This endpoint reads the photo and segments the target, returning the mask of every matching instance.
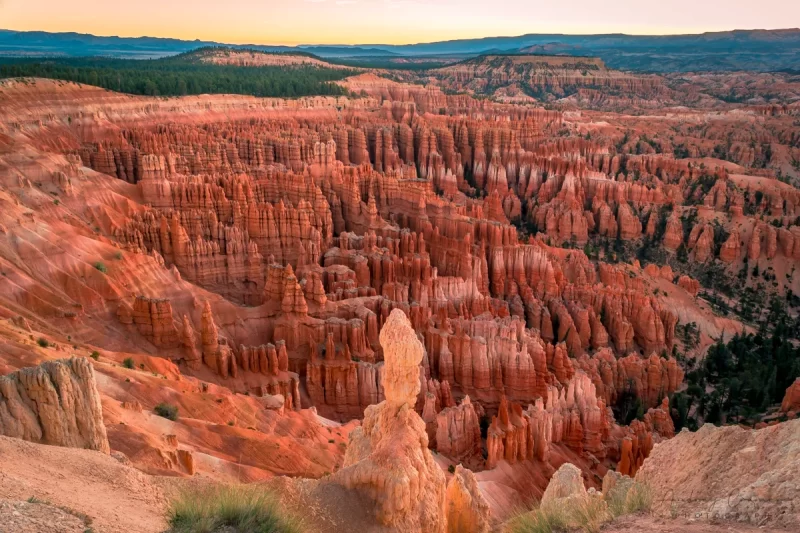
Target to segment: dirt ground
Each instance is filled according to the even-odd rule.
[[[92,451],[41,445],[4,437],[0,439],[0,533],[82,533],[89,527],[97,533],[161,533],[167,529],[165,518],[169,494],[183,486],[214,482],[199,475],[191,479],[161,477],[144,474],[113,457]],[[359,533],[379,533],[387,530],[376,525],[369,511],[369,503],[355,493],[329,482],[278,477],[264,484],[265,489],[274,490],[289,510],[303,517],[306,530],[312,533],[330,533],[355,530]],[[734,523],[709,523],[678,519],[673,520],[637,515],[618,519],[602,528],[604,533],[744,533],[789,531]]]
[[[749,533],[786,532],[790,530],[761,527],[749,524],[743,524],[727,522],[712,523],[693,521],[685,519],[665,519],[642,515],[634,515],[620,518],[602,528],[603,533],[730,533]]]
[[[42,532],[57,533],[84,533],[89,526],[89,522],[69,512],[47,503],[15,502],[0,499],[0,533],[38,533]]]
[[[166,503],[159,481],[123,464],[114,458],[95,451],[40,445],[0,436],[0,498],[10,502],[11,507],[3,507],[0,524],[5,524],[8,516],[16,516],[14,504],[33,498],[53,505],[21,510],[34,516],[52,512],[52,508],[62,507],[89,516],[94,531],[106,533],[161,533],[167,528],[164,518]],[[4,529],[5,525],[0,525],[1,533],[15,533],[27,529]],[[46,528],[31,531],[58,531],[58,529]]]

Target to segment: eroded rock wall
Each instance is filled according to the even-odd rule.
[[[23,369],[0,378],[0,434],[29,441],[59,446],[89,449],[109,453],[110,449],[102,414],[100,397],[96,386],[94,369],[90,361],[83,357],[45,362],[38,366]]]

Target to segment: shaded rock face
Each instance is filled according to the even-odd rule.
[[[424,350],[405,314],[399,310],[393,310],[385,324],[380,337],[385,359],[383,382],[386,400],[366,409],[362,427],[353,431],[342,469],[333,476],[334,481],[365,494],[374,501],[376,518],[382,525],[406,532],[445,532],[445,482],[444,475],[428,449],[428,440],[424,420],[413,410],[420,388],[419,365],[423,358]]]
[[[800,420],[793,420],[758,430],[749,430],[737,426],[715,427],[708,423],[693,433],[684,430],[674,438],[655,446],[636,476],[636,481],[648,485],[653,492],[653,511],[660,515],[680,515],[705,520],[725,519],[750,522],[768,526],[780,526],[795,530],[800,526],[800,516],[797,505],[800,499]]]
[[[487,533],[490,529],[490,511],[489,506],[480,491],[475,475],[469,470],[459,465],[455,469],[454,473],[447,486],[446,498],[447,502],[446,507],[447,533]]]
[[[97,391],[93,366],[87,359],[73,358],[47,362],[35,367],[26,368],[0,378],[0,434],[29,441],[58,446],[90,449],[110,454],[110,449],[103,419],[100,397]]]

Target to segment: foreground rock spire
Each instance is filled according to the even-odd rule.
[[[45,362],[38,366],[26,368],[0,377],[0,435],[56,446],[82,448],[99,451],[108,454],[110,450],[106,429],[103,421],[101,400],[97,389],[94,368],[87,358],[72,358]]]
[[[446,527],[445,508],[445,477],[428,448],[428,438],[423,420],[413,409],[420,389],[419,366],[423,358],[424,350],[405,314],[396,308],[390,315],[380,334],[380,341],[384,351],[385,365],[383,383],[386,400],[366,409],[362,427],[353,431],[342,469],[334,475],[333,480],[347,487],[364,493],[374,501],[376,517],[381,524],[406,532],[444,532]]]

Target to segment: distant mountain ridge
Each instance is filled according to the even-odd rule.
[[[535,34],[506,37],[494,37],[402,45],[303,45],[296,47],[273,45],[232,45],[210,41],[149,37],[106,37],[76,33],[22,32],[0,29],[0,56],[60,57],[101,56],[142,59],[163,57],[183,53],[200,47],[217,46],[273,52],[301,51],[328,58],[370,58],[459,56],[464,58],[487,53],[512,53],[539,52],[599,57],[611,68],[627,70],[659,72],[680,71],[750,70],[761,71],[796,69],[800,62],[800,29],[779,30],[739,30],[686,35],[642,36],[619,34],[591,35]]]

